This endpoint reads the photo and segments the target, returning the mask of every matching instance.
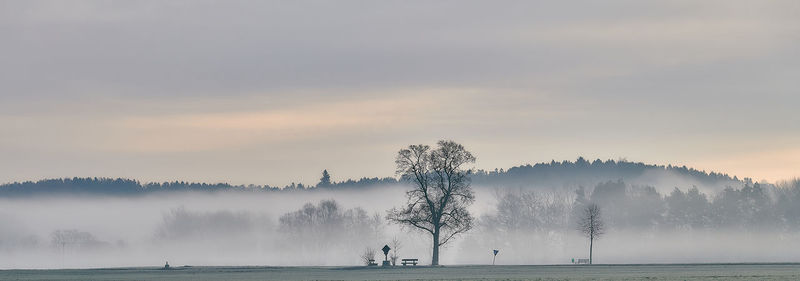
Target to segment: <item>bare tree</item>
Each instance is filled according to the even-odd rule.
[[[396,262],[399,258],[399,251],[402,246],[402,244],[400,240],[396,237],[394,237],[390,243],[391,245],[391,250],[392,252],[389,257],[393,266],[395,266]]]
[[[376,250],[374,248],[368,247],[364,249],[364,251],[361,256],[362,261],[368,266],[373,264],[372,263],[374,262],[376,254]]]
[[[589,264],[592,264],[592,254],[593,240],[597,239],[605,233],[605,228],[601,213],[600,207],[596,204],[592,203],[585,207],[578,222],[578,230],[581,231],[584,236],[590,239],[590,251]]]
[[[439,248],[457,235],[465,232],[473,227],[473,218],[467,210],[468,206],[474,202],[474,195],[470,185],[470,178],[471,170],[465,166],[475,162],[475,157],[461,145],[452,141],[440,140],[434,150],[428,145],[411,145],[407,148],[399,151],[396,160],[397,172],[403,180],[413,183],[414,188],[406,193],[408,200],[407,205],[399,209],[395,208],[388,211],[387,220],[403,225],[410,226],[431,234],[433,242],[432,257],[431,265],[439,265]]]

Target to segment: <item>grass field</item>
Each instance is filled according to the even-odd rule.
[[[162,270],[155,268],[68,269],[64,270],[8,270],[0,271],[0,280],[640,280],[644,279],[659,280],[800,280],[800,264],[666,264],[664,265],[600,265],[586,266],[562,265],[468,266],[371,268],[361,267],[182,267],[171,270]]]

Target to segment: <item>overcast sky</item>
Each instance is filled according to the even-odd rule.
[[[676,164],[772,181],[800,175],[800,1],[629,1],[286,1],[0,1],[0,182],[79,176],[129,177],[146,181],[178,180],[283,185],[292,182],[316,184],[322,169],[329,169],[334,179],[393,176],[396,150],[413,143],[429,143],[445,138],[462,143],[478,157],[476,168],[491,169],[554,160],[621,158],[659,164]]]

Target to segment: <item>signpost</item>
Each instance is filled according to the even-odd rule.
[[[385,256],[385,260],[383,262],[382,266],[389,266],[391,265],[389,261],[388,260],[388,254],[391,249],[388,245],[386,245],[382,248],[382,252],[383,250]]]

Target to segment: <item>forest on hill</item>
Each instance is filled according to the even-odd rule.
[[[727,187],[740,188],[747,184],[753,184],[752,180],[747,178],[742,179],[722,173],[702,171],[682,166],[648,164],[623,160],[600,160],[588,161],[581,157],[574,161],[555,161],[517,166],[506,169],[496,169],[492,171],[480,170],[474,171],[471,177],[473,184],[478,187],[557,189],[568,189],[572,190],[582,187],[591,188],[598,184],[609,181],[622,180],[632,185],[652,186],[664,193],[676,187],[686,189],[697,186],[703,191],[715,193],[723,190]],[[155,192],[167,192],[198,191],[203,192],[230,191],[249,192],[330,189],[372,188],[399,184],[403,183],[392,177],[349,179],[337,182],[332,180],[326,169],[317,184],[292,183],[282,187],[266,185],[233,185],[226,183],[201,183],[180,181],[144,183],[134,179],[94,177],[49,179],[8,183],[0,185],[0,196],[24,196],[48,194],[113,195],[131,195]]]

